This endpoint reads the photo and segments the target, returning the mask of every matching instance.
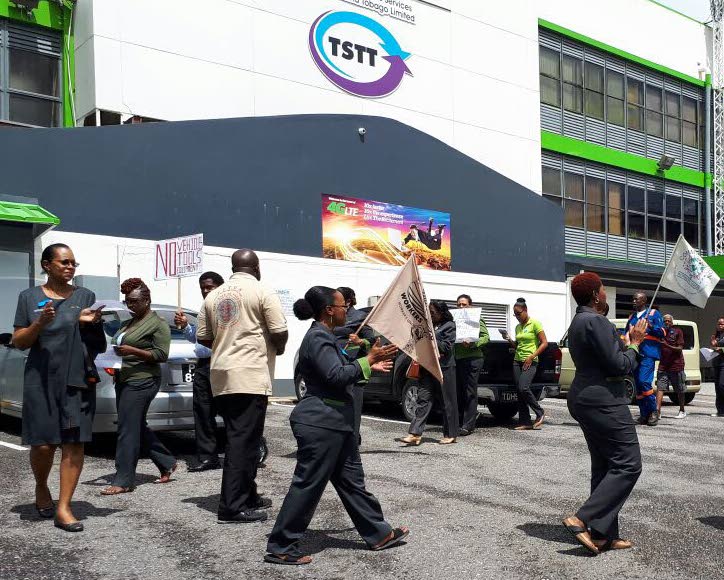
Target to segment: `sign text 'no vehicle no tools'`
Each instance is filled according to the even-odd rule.
[[[197,276],[203,272],[203,234],[196,234],[187,236],[159,241],[155,241],[154,260],[154,280],[165,280],[171,278],[179,278],[189,276]]]

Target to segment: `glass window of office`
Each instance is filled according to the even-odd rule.
[[[62,38],[60,34],[42,29],[20,25],[0,18],[0,37],[6,40],[0,44],[0,119],[33,126],[52,127],[62,126],[62,81],[61,54]],[[1,74],[4,69],[7,73]]]

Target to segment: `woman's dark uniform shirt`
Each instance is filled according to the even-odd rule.
[[[290,422],[342,431],[354,431],[354,422],[353,388],[355,383],[371,376],[371,368],[366,358],[361,358],[351,362],[341,351],[334,333],[315,320],[306,334],[299,349],[298,370],[304,379],[307,392],[305,396],[296,406],[290,417]]]
[[[599,406],[629,404],[624,379],[627,375],[632,374],[637,365],[637,349],[632,347],[624,351],[617,330],[609,320],[589,307],[579,306],[568,330],[569,347],[576,371],[569,395],[573,397],[578,405],[592,405]]]

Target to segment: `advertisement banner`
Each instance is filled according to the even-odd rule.
[[[439,270],[451,270],[450,214],[436,211],[330,194],[322,194],[323,254],[325,258],[367,263],[403,266],[413,251],[417,257],[417,264],[423,268]]]
[[[154,280],[162,280],[191,276],[197,276],[203,273],[203,234],[196,234],[188,236],[159,241],[155,241],[154,258]]]

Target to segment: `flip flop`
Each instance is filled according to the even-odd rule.
[[[100,495],[108,496],[121,494],[133,492],[135,488],[133,487],[110,486],[101,491]]]
[[[598,555],[600,552],[598,548],[591,539],[589,532],[585,526],[582,527],[573,523],[567,523],[567,521],[573,518],[567,518],[561,521],[562,523],[567,530],[573,535],[577,542],[587,549],[587,550],[594,555]]]
[[[171,477],[178,467],[178,463],[176,463],[171,469],[170,471],[162,473],[160,477],[153,482],[155,484],[165,484],[171,482]]]
[[[292,556],[280,554],[267,553],[264,557],[265,562],[283,565],[293,565],[293,566],[310,564],[313,559],[309,556]]]
[[[544,413],[541,417],[537,418],[533,425],[532,429],[535,430],[540,430],[543,424],[545,419],[547,418],[545,414]]]
[[[621,550],[634,548],[632,542],[618,538],[619,539],[605,541],[602,545],[597,545],[599,551],[602,552],[612,550]]]
[[[392,537],[389,537],[381,543],[374,546],[370,546],[370,550],[375,551],[380,551],[391,547],[397,544],[409,535],[409,528],[396,528],[392,530]]]

